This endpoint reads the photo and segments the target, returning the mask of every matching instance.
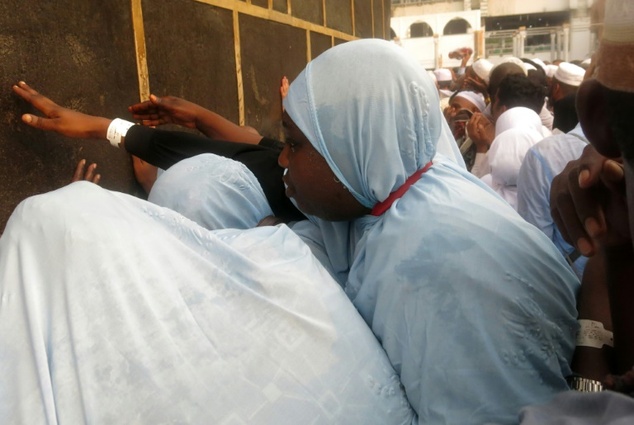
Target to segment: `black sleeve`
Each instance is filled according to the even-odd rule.
[[[165,169],[184,159],[205,153],[210,153],[237,160],[238,156],[253,152],[265,152],[276,158],[281,150],[280,143],[272,139],[264,139],[258,144],[241,143],[211,139],[200,135],[185,132],[169,131],[135,125],[129,129],[125,137],[125,147],[128,152],[155,166]]]
[[[241,162],[256,176],[275,215],[287,222],[306,218],[295,207],[285,195],[285,188],[282,181],[283,169],[278,164],[278,157],[283,145],[272,139],[263,139],[258,145],[216,140],[190,133],[160,130],[136,125],[129,129],[125,137],[125,147],[128,152],[151,164],[163,169],[167,169],[181,160],[205,153],[210,153],[229,158]]]

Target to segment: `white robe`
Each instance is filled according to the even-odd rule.
[[[337,283],[332,280],[298,237],[285,226],[240,230],[208,231],[175,212],[127,195],[106,191],[91,183],[79,182],[48,194],[33,197],[21,203],[11,217],[0,242],[0,422],[4,424],[275,424],[342,423],[409,424],[413,415],[396,375],[380,346]]]
[[[524,107],[515,107],[504,112],[498,119],[496,123],[496,135],[487,154],[489,165],[491,169],[490,173],[482,177],[482,180],[492,188],[515,209],[517,209],[517,180],[522,162],[528,150],[534,145],[549,135],[548,130],[542,126],[539,116],[533,111]]]

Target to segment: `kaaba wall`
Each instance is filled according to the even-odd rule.
[[[97,163],[103,188],[144,196],[134,179],[129,155],[112,147],[104,140],[78,140],[30,128],[19,120],[23,113],[36,111],[11,92],[11,86],[21,79],[61,105],[92,115],[132,119],[126,109],[129,105],[148,98],[149,94],[178,96],[200,104],[238,123],[256,128],[262,135],[280,137],[281,100],[279,93],[280,78],[285,75],[292,81],[309,61],[331,46],[358,38],[389,38],[390,0],[111,0],[107,1],[61,0],[46,2],[35,0],[3,0],[0,4],[0,233],[14,208],[24,198],[61,187],[69,182],[77,162],[82,158]]]

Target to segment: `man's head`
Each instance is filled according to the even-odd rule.
[[[629,0],[607,0],[605,6],[605,21],[602,41],[597,55],[598,63],[597,79],[586,80],[581,86],[577,96],[577,107],[579,118],[584,132],[590,142],[602,155],[613,158],[621,156],[624,158],[626,181],[626,187],[630,219],[630,227],[634,233],[634,131],[632,131],[632,110],[634,110],[634,32],[630,31],[634,24],[634,8]]]
[[[562,62],[554,73],[551,85],[550,86],[549,101],[553,103],[558,101],[568,96],[576,94],[577,91],[583,80],[585,73],[584,69],[574,64],[566,62]]]
[[[597,56],[597,77],[584,82],[580,88],[577,100],[577,107],[581,124],[590,142],[605,156],[612,157],[623,156],[634,164],[634,132],[632,132],[632,111],[634,99],[634,35],[630,29],[634,24],[634,9],[628,0],[607,0],[605,7],[605,22],[603,36]]]
[[[449,89],[453,81],[453,75],[450,69],[445,68],[441,68],[434,71],[439,89]]]
[[[498,119],[500,115],[509,109],[520,106],[528,108],[539,114],[543,106],[545,98],[544,88],[532,81],[523,74],[512,74],[505,77],[500,83],[496,93],[493,98],[491,110],[494,122]]]
[[[445,115],[448,120],[456,114],[459,110],[466,109],[472,113],[479,112],[483,112],[486,107],[484,96],[480,93],[472,91],[458,91],[450,99],[448,108]]]
[[[490,74],[488,90],[492,100],[493,99],[497,91],[499,85],[502,80],[509,75],[518,74],[525,75],[524,70],[522,67],[515,63],[509,62],[505,62],[507,63],[502,63],[496,66],[492,69]]]

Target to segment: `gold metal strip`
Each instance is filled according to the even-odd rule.
[[[134,36],[137,67],[137,71],[139,86],[139,92],[140,100],[143,101],[149,99],[150,92],[149,73],[147,63],[147,53],[145,41],[144,24],[143,20],[141,0],[131,0],[132,21]]]
[[[323,25],[326,26],[327,26],[327,15],[326,4],[326,0],[322,0],[323,21]]]
[[[381,0],[382,4],[382,19],[381,28],[382,26],[383,39],[386,39],[386,29],[385,24],[386,20],[385,11],[385,0]]]
[[[193,0],[201,3],[238,12],[245,15],[265,19],[269,21],[285,24],[297,28],[311,31],[349,41],[357,39],[358,37],[320,25],[315,24],[301,19],[296,18],[288,14],[251,5],[241,1],[225,0]]]
[[[244,93],[241,59],[240,29],[239,24],[239,12],[234,10],[233,13],[234,46],[236,69],[236,76],[239,116],[239,125],[244,126],[245,124],[245,116]]]
[[[354,0],[350,0],[351,6],[352,25],[352,34],[356,36],[355,14]]]
[[[371,13],[372,31],[372,36],[375,37],[376,37],[375,32],[375,26],[374,7],[374,1],[376,0],[371,0]]]
[[[306,32],[306,39],[307,53],[306,57],[307,61],[307,63],[311,61],[312,59],[312,54],[311,37],[311,33],[308,29]]]

